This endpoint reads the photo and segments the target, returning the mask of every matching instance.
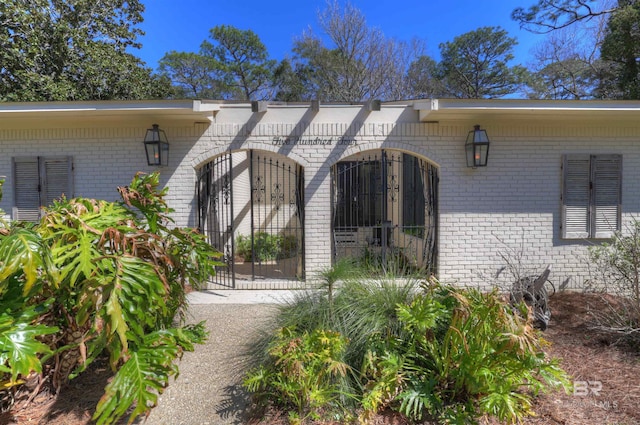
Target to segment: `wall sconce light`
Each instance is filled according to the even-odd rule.
[[[164,130],[161,130],[157,124],[153,124],[151,129],[147,129],[144,142],[148,165],[153,166],[168,166],[168,158],[169,144]]]
[[[479,125],[475,125],[473,130],[468,133],[465,145],[467,167],[482,167],[487,166],[489,146],[490,143],[486,131],[481,129]]]

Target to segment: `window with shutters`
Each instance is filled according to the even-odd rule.
[[[73,164],[72,157],[13,157],[14,206],[13,211],[13,220],[34,221],[39,220],[41,208],[50,204],[64,194],[68,197],[73,197]]]
[[[622,156],[616,154],[600,155],[578,154],[563,155],[562,228],[562,237],[567,239],[590,238],[610,238],[621,226],[621,198]]]

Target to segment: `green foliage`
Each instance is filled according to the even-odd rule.
[[[443,83],[441,79],[440,70],[437,62],[432,58],[426,55],[422,55],[411,62],[407,74],[408,83],[413,97],[418,99],[437,98],[445,96],[446,91]]]
[[[370,340],[389,335],[399,332],[399,322],[396,312],[397,304],[409,302],[415,294],[417,281],[412,279],[398,282],[384,278],[365,279],[360,271],[350,262],[345,260],[337,263],[333,268],[323,271],[323,282],[318,290],[312,290],[298,293],[295,298],[286,304],[279,306],[279,313],[275,320],[275,328],[295,329],[299,333],[311,334],[315,332],[328,330],[340,333],[347,341],[342,358],[352,372],[341,378],[334,381],[334,393],[339,395],[338,404],[355,408],[359,402],[357,394],[362,394],[362,385],[358,372],[361,368],[368,350]],[[268,353],[277,336],[267,335],[266,340],[256,341],[254,356],[259,363],[270,364],[274,361]],[[282,402],[285,407],[290,405]]]
[[[140,47],[136,39],[142,32],[136,26],[142,22],[143,4],[139,1],[106,0],[98,2],[88,2],[84,0],[35,0],[27,2],[19,0],[7,0],[0,3],[0,14],[2,21],[0,28],[0,82],[0,101],[46,101],[75,100],[142,99],[164,97],[169,93],[170,85],[165,79],[154,76],[138,58],[128,53],[127,49]]]
[[[240,30],[230,25],[220,25],[210,29],[210,38],[214,41],[214,45],[206,41],[201,45],[201,50],[204,55],[211,58],[215,61],[216,67],[220,70],[226,85],[226,90],[230,93],[237,93],[233,98],[244,100],[257,100],[270,98],[270,86],[276,61],[268,59],[268,54],[266,48],[258,36],[252,30]]]
[[[419,296],[409,305],[398,306],[398,314],[404,328],[401,338],[392,338],[380,342],[385,349],[377,347],[364,372],[370,381],[367,385],[373,389],[372,394],[364,394],[365,407],[370,410],[386,404],[399,403],[398,410],[411,418],[419,420],[425,415],[454,423],[474,423],[477,417],[487,414],[506,422],[514,423],[531,413],[531,397],[550,386],[568,385],[568,378],[555,361],[546,360],[537,332],[504,302],[496,292],[486,294],[475,290],[466,290],[435,285]],[[396,376],[396,386],[389,380]]]
[[[170,51],[160,61],[160,72],[166,77],[172,80],[178,90],[178,95],[201,98],[206,97],[241,100],[259,100],[271,98],[272,84],[276,61],[268,58],[266,47],[252,30],[243,30],[227,25],[221,25],[210,29],[210,37],[213,42],[205,41],[201,44],[199,53]]]
[[[383,257],[380,251],[366,247],[362,252],[360,256],[355,259],[356,266],[369,276],[411,276],[416,277],[422,275],[426,278],[428,273],[416,267],[411,260],[406,257],[402,250],[396,249],[388,250]]]
[[[202,325],[194,329],[175,327],[184,308],[187,285],[197,288],[214,270],[220,254],[211,247],[203,236],[192,230],[171,227],[170,210],[163,199],[167,189],[158,191],[159,174],[149,175],[137,175],[128,187],[119,188],[123,201],[117,203],[91,199],[61,199],[48,209],[38,226],[26,226],[16,222],[8,231],[0,233],[0,315],[0,354],[0,376],[3,382],[15,383],[30,372],[41,373],[45,362],[51,362],[49,381],[55,391],[61,391],[67,380],[82,372],[98,356],[108,354],[111,367],[116,373],[99,405],[95,417],[99,423],[113,423],[135,404],[130,420],[153,407],[157,396],[167,384],[169,376],[177,374],[173,361],[202,338]],[[39,337],[56,332],[44,345]],[[21,347],[10,343],[25,340]]]
[[[192,52],[184,52],[170,51],[163,56],[159,62],[159,72],[171,80],[174,85],[175,95],[178,98],[216,99],[223,98],[221,81],[212,77],[216,71],[215,63],[210,58],[198,53]]]
[[[529,319],[525,319],[495,292],[487,293],[450,287],[434,282],[423,285],[423,291],[417,291],[418,279],[397,282],[386,278],[372,278],[327,271],[325,280],[341,282],[333,288],[331,297],[321,289],[300,295],[289,304],[281,307],[275,325],[281,329],[296,329],[296,334],[284,340],[282,332],[257,345],[270,354],[259,358],[263,363],[250,377],[249,389],[284,407],[295,406],[298,413],[301,400],[285,392],[279,392],[276,396],[256,383],[273,382],[273,366],[283,364],[283,350],[301,345],[300,336],[326,331],[336,332],[347,340],[342,358],[352,372],[332,381],[330,404],[339,400],[341,406],[355,410],[362,407],[361,421],[365,422],[382,409],[395,409],[415,421],[434,419],[443,423],[468,424],[485,414],[513,424],[532,412],[531,397],[552,387],[569,385],[567,377],[554,360],[547,359],[542,349],[544,342],[533,328]],[[317,346],[305,346],[306,356],[320,356]],[[294,359],[302,355],[296,352]]]
[[[157,397],[169,383],[170,375],[178,375],[178,369],[174,362],[176,358],[181,357],[183,351],[193,351],[193,343],[200,343],[204,341],[205,335],[204,325],[201,323],[195,326],[186,327],[182,329],[173,329],[161,330],[146,334],[137,346],[131,350],[128,359],[120,368],[113,380],[106,386],[104,394],[98,404],[94,418],[98,425],[114,423],[121,417],[125,415],[131,406],[136,406],[131,412],[129,418],[129,424],[138,416],[147,412],[150,406],[155,406],[157,402]]]
[[[276,260],[285,258],[289,258],[297,254],[298,246],[297,239],[294,235],[272,234],[265,232],[258,232],[254,234],[253,241],[250,235],[238,235],[235,242],[235,253],[246,261],[251,261],[262,262]]]
[[[407,303],[414,297],[418,281],[411,278],[395,281],[389,278],[376,278],[366,279],[363,274],[356,269],[350,274],[344,269],[341,283],[333,288],[333,296],[326,286],[319,291],[312,291],[300,293],[289,303],[281,306],[276,325],[280,327],[296,326],[298,330],[311,332],[317,329],[327,329],[339,332],[349,340],[345,355],[346,361],[356,370],[360,368],[368,349],[368,345],[372,338],[379,335],[395,335],[401,330],[396,310],[398,304]],[[358,386],[358,383],[352,382],[348,385]]]
[[[439,66],[442,81],[445,85],[447,94],[457,98],[499,98],[515,92],[522,81],[526,70],[520,66],[507,66],[513,58],[513,50],[517,42],[514,38],[508,37],[508,33],[500,27],[482,27],[454,38],[452,42],[441,43],[440,47],[442,59]]]
[[[49,326],[36,324],[37,319],[42,312],[41,308],[37,306],[30,306],[25,308],[20,296],[16,294],[18,296],[0,302],[0,344],[0,390],[14,386],[22,383],[21,377],[29,376],[32,372],[38,373],[42,372],[41,358],[53,354],[51,348],[39,340],[44,336],[56,333],[59,329]]]
[[[637,59],[640,54],[640,36],[638,32],[638,26],[640,22],[640,4],[635,1],[618,1],[618,6],[608,19],[606,33],[601,46],[601,57],[610,68],[610,72],[603,76],[600,91],[609,98],[613,98],[629,100],[640,99],[640,68]]]
[[[318,418],[320,409],[328,407],[338,400],[340,395],[336,381],[347,376],[348,366],[341,360],[348,340],[336,332],[317,329],[311,332],[298,332],[293,328],[280,328],[269,348],[270,362],[249,373],[243,384],[250,391],[257,393],[263,399],[283,405],[293,405],[295,412],[293,417],[301,419],[307,416]]]
[[[604,62],[597,60],[587,60],[587,58],[580,57],[578,53],[568,53],[566,59],[558,60],[556,56],[562,53],[552,51],[554,55],[548,58],[541,58],[542,63],[537,71],[531,74],[527,82],[528,88],[528,97],[536,99],[558,99],[577,100],[594,98],[596,87],[599,83]],[[559,50],[567,44],[557,43],[549,47]]]

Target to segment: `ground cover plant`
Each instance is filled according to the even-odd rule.
[[[382,410],[398,411],[411,420],[436,420],[440,423],[470,424],[486,414],[512,424],[533,413],[531,398],[542,392],[560,387],[571,389],[568,377],[555,360],[548,359],[543,350],[544,342],[532,327],[530,315],[525,306],[516,311],[496,292],[488,293],[453,287],[416,278],[395,281],[392,277],[351,276],[337,285],[333,282],[331,291],[309,292],[282,308],[276,320],[278,329],[276,335],[261,345],[260,365],[248,374],[244,386],[257,395],[257,400],[277,404],[279,409],[289,410],[289,423],[303,423],[307,420],[338,418],[347,423],[357,416],[362,423],[371,422]],[[315,380],[299,380],[313,370],[319,371],[320,365],[326,366]],[[324,345],[308,344],[313,339],[321,339]]]
[[[5,411],[28,404],[41,392],[63,393],[68,381],[85,371],[93,362],[104,357],[114,374],[97,405],[93,419],[99,424],[111,424],[128,414],[130,422],[153,407],[170,377],[179,373],[174,361],[207,336],[203,324],[183,326],[181,320],[188,286],[198,287],[214,270],[219,254],[193,229],[171,227],[170,211],[164,199],[167,189],[158,191],[159,174],[149,175],[138,174],[129,186],[117,188],[123,201],[113,202],[85,198],[61,199],[45,210],[40,223],[5,223],[0,232],[0,389]]]
[[[640,423],[640,390],[636,378],[640,373],[640,364],[636,350],[624,344],[612,344],[610,339],[593,331],[590,326],[593,320],[590,314],[603,308],[603,300],[599,295],[566,290],[557,292],[549,298],[552,314],[551,322],[543,337],[550,343],[543,348],[549,357],[561,359],[561,366],[578,385],[568,394],[562,389],[532,397],[534,411],[538,416],[526,416],[520,425],[635,425]],[[248,393],[239,389],[242,380],[240,363],[244,362],[244,343],[248,329],[246,320],[229,320],[231,311],[247,311],[245,306],[195,305],[190,307],[191,323],[198,323],[203,316],[217,318],[205,324],[211,335],[208,342],[209,346],[197,345],[194,353],[186,353],[180,364],[180,376],[171,383],[146,423],[150,425],[166,424],[165,411],[176,412],[175,422],[189,423],[195,415],[208,418],[211,423],[231,423],[253,425],[284,425],[290,422],[285,411],[272,408],[265,411],[248,407],[251,398]],[[28,406],[5,413],[0,412],[0,423],[14,425],[41,423],[63,425],[93,425],[91,417],[108,381],[112,375],[107,359],[99,358],[65,388],[62,398],[42,391]],[[377,425],[407,425],[411,422],[398,413],[384,410],[371,421]],[[195,379],[199,384],[213,388],[233,388],[233,394],[222,391],[210,392],[204,397],[196,398],[193,393],[183,394],[183,388],[191,388]],[[251,307],[256,315],[256,331],[264,326],[266,317],[273,317],[276,311],[273,305],[264,304]],[[598,381],[602,385],[600,393],[584,395],[584,383]],[[314,421],[314,425],[345,425],[344,417]],[[505,425],[501,421],[488,417],[480,419],[481,425]],[[203,363],[211,367],[203,374]],[[424,424],[441,425],[425,419]],[[221,320],[228,320],[223,328],[219,325]]]

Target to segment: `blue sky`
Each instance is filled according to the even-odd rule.
[[[157,0],[149,0],[145,2],[144,22],[140,27],[147,34],[140,39],[143,49],[133,52],[155,70],[158,60],[169,50],[197,52],[202,41],[208,38],[209,30],[217,25],[231,25],[241,29],[252,29],[266,45],[271,58],[280,59],[290,54],[294,39],[310,26],[318,35],[317,12],[325,8],[325,0]],[[510,18],[511,11],[518,6],[528,7],[536,0],[396,0],[392,1],[370,0],[351,0],[351,4],[362,11],[367,20],[367,25],[380,28],[385,36],[408,41],[414,37],[426,40],[427,53],[437,59],[441,42],[452,41],[454,37],[484,26],[500,26],[520,43],[515,49],[516,59],[511,65],[518,63],[526,66],[531,59],[530,49],[545,38],[519,29],[518,24]]]

